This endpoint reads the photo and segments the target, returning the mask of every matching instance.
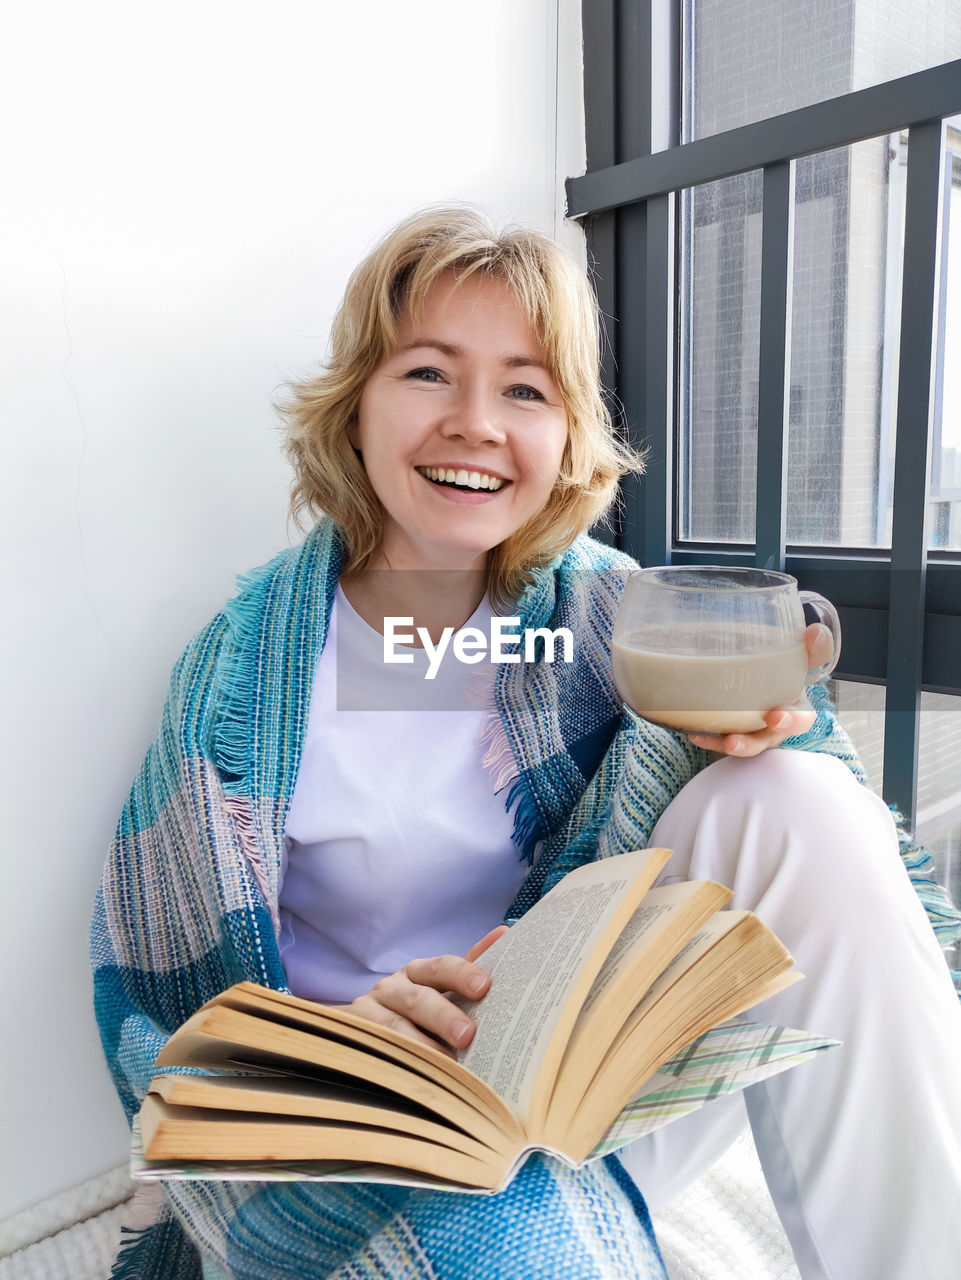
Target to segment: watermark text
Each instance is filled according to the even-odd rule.
[[[489,636],[477,627],[465,627],[455,632],[455,627],[445,627],[435,645],[426,628],[413,626],[413,617],[388,617],[384,619],[383,651],[385,663],[414,663],[414,653],[398,650],[398,646],[412,646],[418,639],[428,656],[428,668],[424,678],[433,681],[449,648],[457,661],[471,665],[488,659],[491,663],[554,662],[559,642],[562,662],[573,662],[573,634],[569,628],[527,628],[522,631],[520,617],[491,617]],[[543,652],[539,659],[537,652],[538,639],[542,642]]]

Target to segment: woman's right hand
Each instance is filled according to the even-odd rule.
[[[491,931],[463,956],[447,955],[412,960],[400,970],[382,979],[366,994],[356,999],[347,1007],[359,1016],[392,1028],[417,1040],[442,1050],[450,1056],[467,1046],[475,1035],[476,1025],[443,993],[451,993],[473,1001],[482,998],[490,986],[490,976],[473,961],[507,930],[502,924]]]

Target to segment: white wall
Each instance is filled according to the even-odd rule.
[[[3,891],[0,912],[5,992],[0,1090],[0,1219],[125,1159],[127,1133],[102,1061],[90,1007],[85,932],[103,856],[125,794],[156,722],[169,668],[188,636],[231,594],[234,573],[264,561],[286,542],[286,484],[271,399],[285,378],[308,370],[324,348],[329,322],[349,270],[379,234],[414,207],[451,197],[483,204],[496,215],[552,228],[576,245],[578,232],[560,227],[564,175],[583,171],[578,0],[348,0],[281,0],[274,4],[177,0],[149,7],[120,0],[36,0],[7,15],[0,58],[0,185],[0,422],[0,516],[4,554],[0,638]]]

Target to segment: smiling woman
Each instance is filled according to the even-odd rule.
[[[695,741],[626,714],[611,676],[613,616],[634,562],[585,534],[613,501],[620,476],[641,464],[618,442],[599,390],[597,309],[584,273],[553,242],[533,231],[498,232],[477,214],[458,208],[418,214],[391,233],[351,276],[321,373],[293,387],[286,411],[295,510],[318,520],[304,542],[240,580],[239,594],[189,645],[172,679],[161,730],[131,791],[104,874],[92,935],[97,1011],[106,1053],[129,1118],[138,1110],[165,1039],[204,1002],[243,978],[336,1005],[455,1055],[477,1032],[462,1003],[484,997],[492,980],[477,959],[504,928],[576,865],[661,841],[676,851],[664,874],[723,879],[796,953],[809,979],[768,1001],[766,1016],[852,1042],[827,1062],[788,1073],[751,1116],[772,1189],[811,1280],[877,1280],[896,1244],[884,1232],[899,1185],[899,1119],[911,1128],[926,1163],[909,1171],[921,1201],[907,1237],[920,1242],[915,1274],[947,1279],[925,1218],[937,1195],[959,1195],[961,1099],[951,1063],[961,1058],[961,1020],[943,958],[902,867],[892,818],[862,783],[864,774],[821,689],[766,714],[763,730]],[[634,1144],[633,1180],[614,1156],[577,1169],[535,1156],[493,1200],[387,1184],[169,1182],[164,1203],[140,1206],[152,1224],[121,1257],[115,1278],[208,1279],[525,1280],[532,1276],[665,1280],[642,1191],[663,1199],[730,1137],[729,1113],[702,1132]],[[507,623],[531,648],[494,659],[489,680],[473,683],[475,652]],[[418,640],[397,663],[386,658],[400,618]],[[836,1205],[857,1200],[857,1213],[838,1232]],[[763,756],[712,764],[705,743],[733,756]],[[928,896],[929,911],[947,921],[951,904]],[[434,669],[448,644],[457,660]]]
[[[497,501],[505,514],[500,533],[485,548],[487,577],[512,598],[522,590],[529,569],[549,563],[610,508],[621,476],[642,466],[639,457],[620,444],[602,395],[599,374],[599,331],[596,303],[583,271],[555,242],[522,227],[499,233],[471,209],[441,209],[414,216],[390,233],[352,275],[332,331],[329,357],[320,375],[295,385],[283,411],[288,425],[288,453],[295,468],[294,509],[314,516],[329,515],[344,532],[347,543],[346,573],[368,569],[382,556],[383,524],[392,507],[372,478],[369,452],[360,458],[362,432],[376,429],[364,403],[393,414],[408,446],[427,450],[405,458],[401,466],[444,469],[446,482],[457,485],[457,472],[487,471],[506,491],[516,479],[518,491]],[[418,492],[409,476],[402,486],[407,495]],[[400,475],[387,480],[390,494],[396,493]]]

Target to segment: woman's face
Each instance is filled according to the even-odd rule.
[[[348,437],[362,455],[366,472],[384,511],[384,534],[379,564],[395,568],[480,568],[489,551],[522,526],[544,506],[555,484],[567,439],[567,413],[540,346],[511,290],[501,281],[477,273],[458,284],[452,275],[441,276],[429,291],[416,325],[408,316],[399,325],[397,347],[369,377]]]

